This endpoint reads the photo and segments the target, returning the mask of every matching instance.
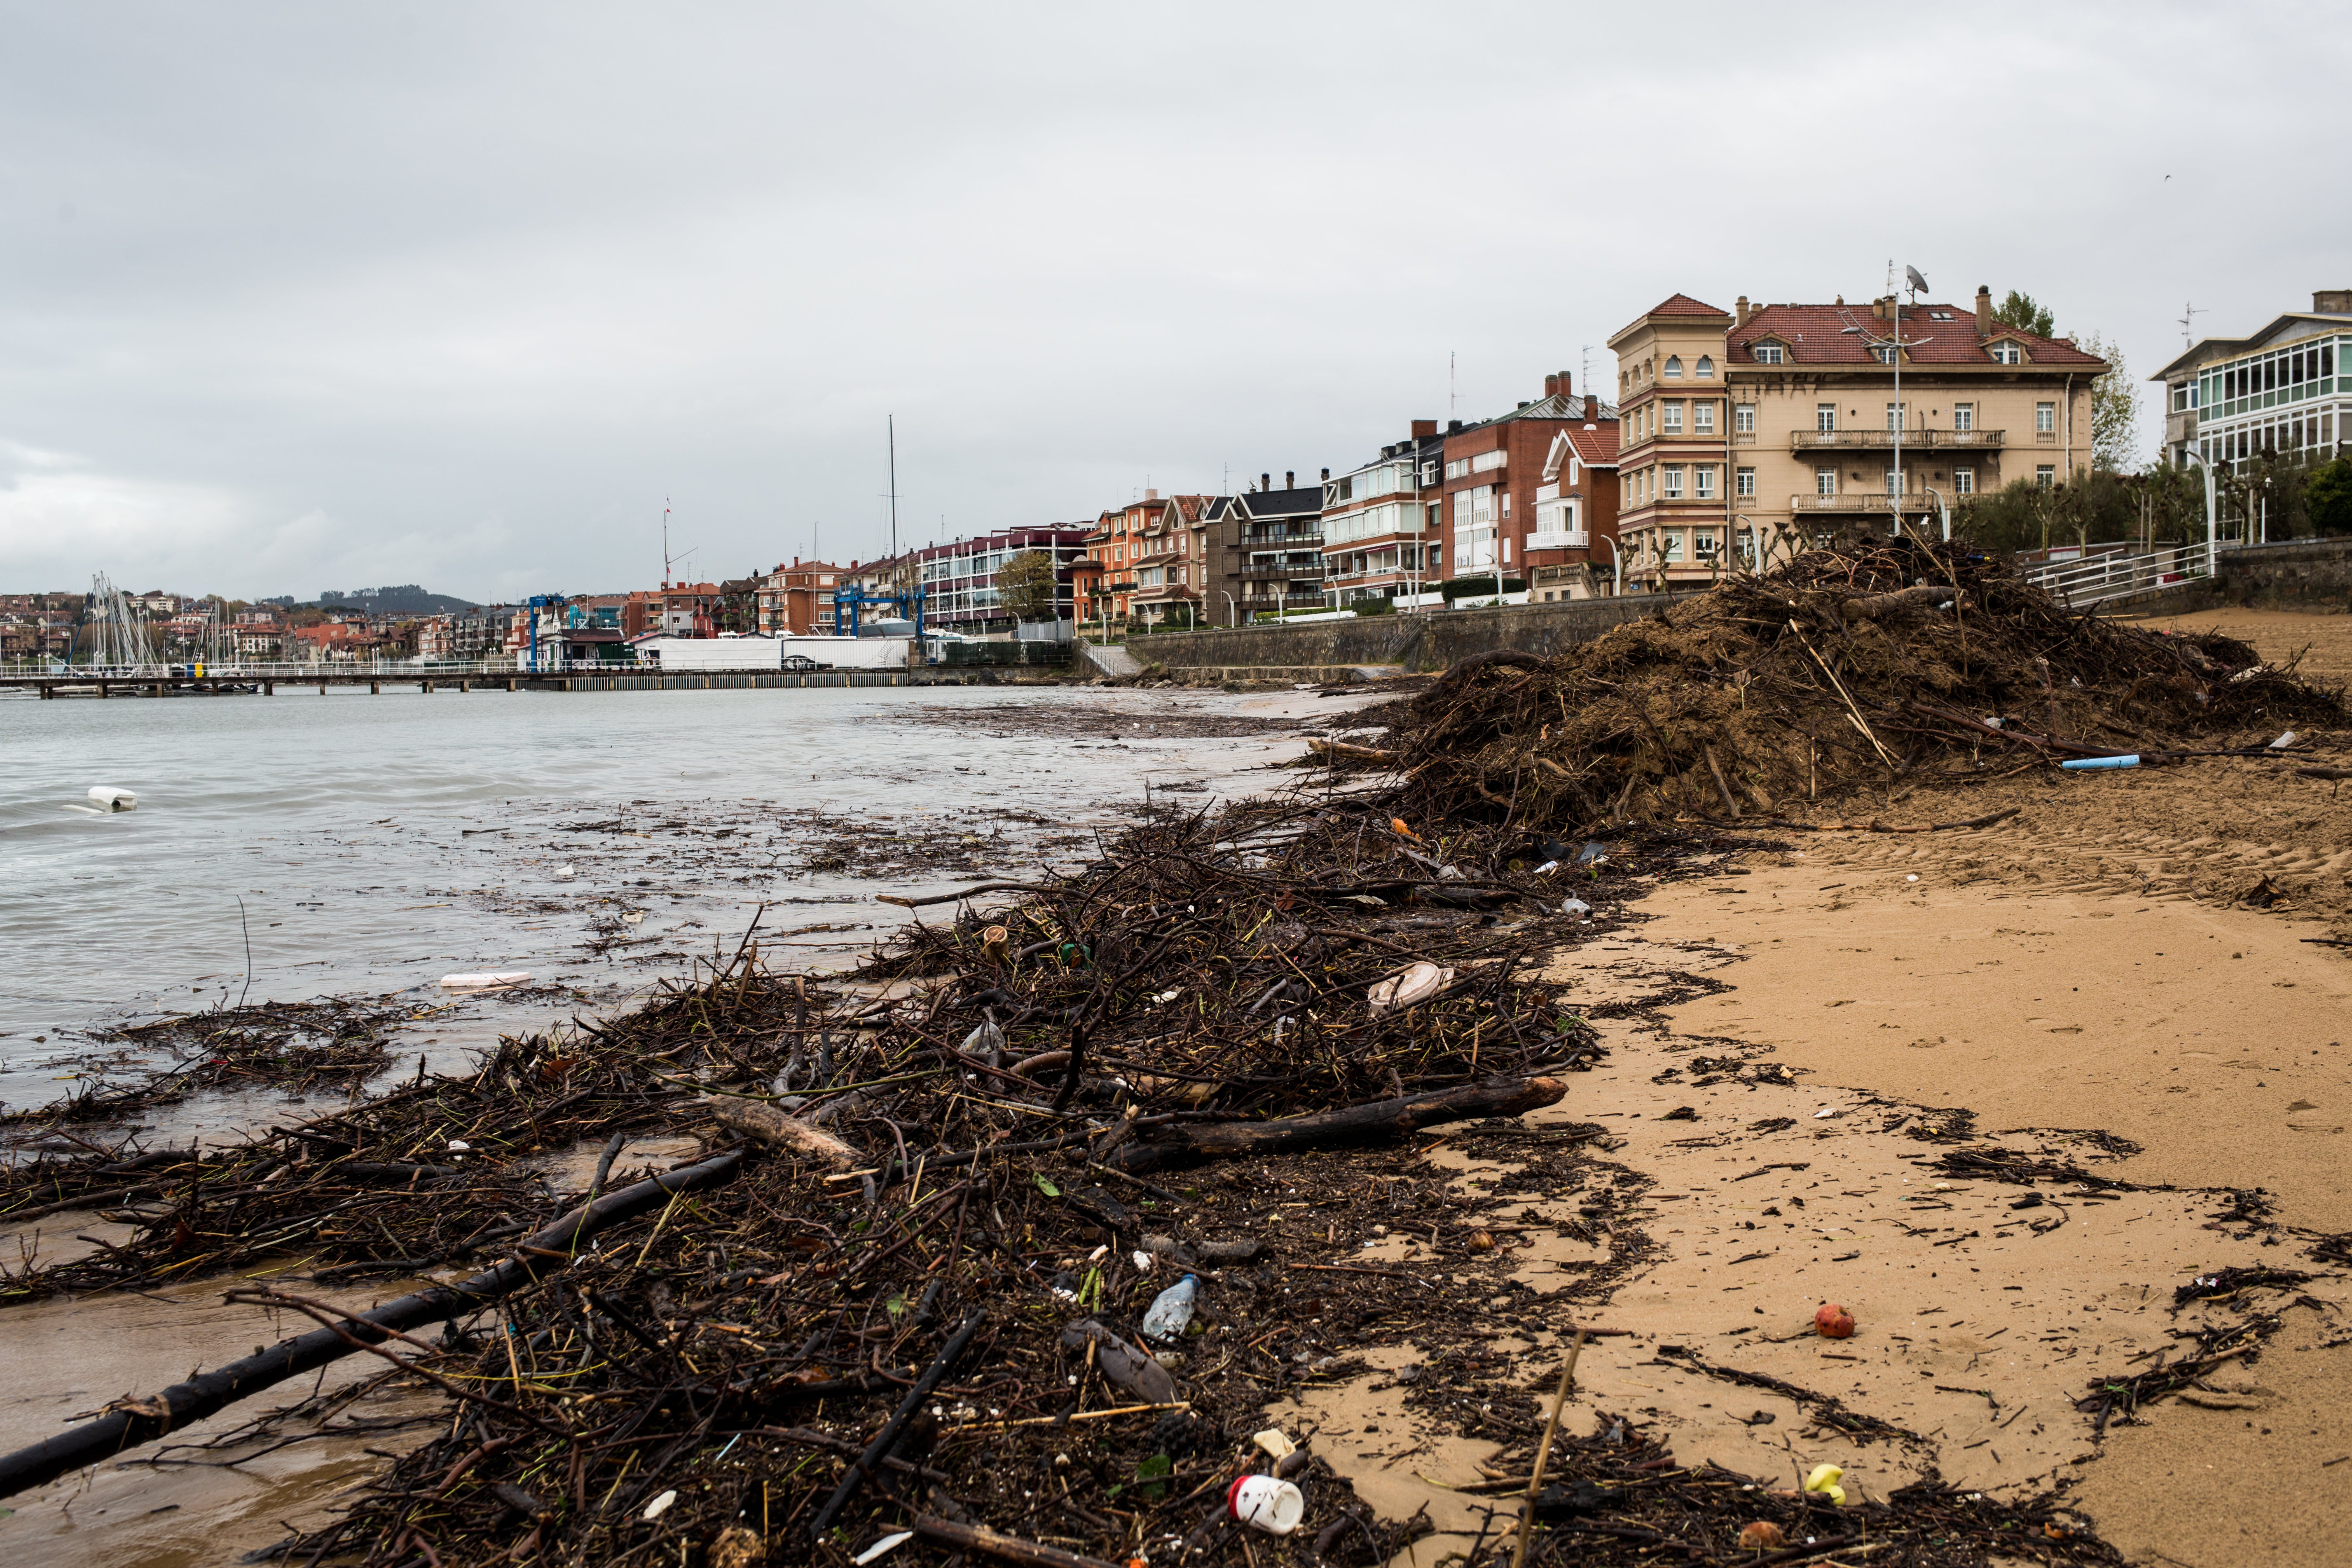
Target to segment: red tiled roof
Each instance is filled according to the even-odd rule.
[[[1691,316],[1727,316],[1731,313],[1679,292],[1671,296],[1644,314],[1650,316],[1686,317]]]
[[[1868,306],[1790,304],[1763,306],[1727,336],[1727,352],[1745,361],[1754,344],[1769,339],[1785,344],[1789,362],[1797,364],[1864,364],[1874,363],[1863,334],[1844,332],[1845,326],[1857,324],[1872,334],[1886,336],[1893,324],[1875,318]],[[1906,364],[1983,364],[1991,363],[1986,345],[2005,337],[2021,343],[2029,363],[2047,368],[2105,370],[2105,363],[2065,342],[2000,327],[1989,338],[1978,337],[1973,307],[1926,303],[1901,307],[1902,337],[1917,344],[1906,351]]]
[[[1615,421],[1570,424],[1566,428],[1566,433],[1574,446],[1579,460],[1587,466],[1611,466],[1618,461],[1621,425]]]

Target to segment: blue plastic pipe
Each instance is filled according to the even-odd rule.
[[[2071,760],[2062,763],[2062,769],[2074,771],[2127,768],[2137,767],[2142,760],[2138,754]]]

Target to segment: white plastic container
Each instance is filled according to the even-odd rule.
[[[1190,1322],[1198,1289],[1197,1276],[1187,1273],[1174,1285],[1162,1291],[1154,1301],[1143,1319],[1140,1331],[1149,1339],[1165,1342],[1179,1339]]]
[[[88,798],[100,810],[107,812],[125,812],[136,809],[137,798],[134,793],[129,790],[111,786],[94,786],[88,791]]]
[[[1286,1535],[1295,1531],[1304,1515],[1304,1496],[1296,1485],[1271,1476],[1255,1474],[1239,1477],[1228,1490],[1227,1507],[1233,1517],[1258,1531],[1274,1535]]]

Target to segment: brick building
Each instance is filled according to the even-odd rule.
[[[1433,589],[1443,575],[1443,492],[1440,488],[1444,442],[1434,419],[1412,421],[1407,439],[1381,447],[1377,458],[1324,483],[1321,518],[1324,599],[1334,609],[1363,602],[1405,598]]]
[[[788,565],[781,563],[762,579],[760,593],[759,632],[771,636],[831,635],[834,628],[834,589],[844,570],[830,563],[803,562],[795,556]]]
[[[1597,551],[1608,555],[1615,518],[1613,474],[1602,454],[1612,459],[1616,411],[1590,395],[1577,399],[1565,372],[1545,377],[1544,395],[1495,418],[1465,427],[1451,425],[1444,437],[1442,478],[1446,576],[1455,581],[1499,574],[1508,587],[1540,567],[1557,593],[1571,569],[1585,569]],[[1579,437],[1591,437],[1590,454],[1554,463],[1556,442],[1572,430],[1571,448]],[[1573,475],[1566,498],[1548,470]],[[1580,531],[1543,529],[1572,521],[1584,524]]]

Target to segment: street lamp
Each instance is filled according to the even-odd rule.
[[[1219,590],[1227,598],[1229,608],[1229,626],[1234,629],[1237,629],[1238,625],[1236,605],[1234,595],[1228,591]]]
[[[1841,330],[1842,334],[1858,335],[1872,347],[1887,349],[1894,374],[1893,460],[1890,502],[1896,533],[1902,531],[1902,500],[1906,481],[1901,466],[1902,439],[1906,420],[1900,395],[1900,373],[1903,350],[1921,344],[1925,340],[1903,340],[1899,301],[1895,302],[1895,335],[1884,338],[1852,321]],[[1907,280],[1914,308],[1919,292],[1927,289],[1927,283],[1915,268],[1906,267]]]
[[[2183,456],[2197,464],[2202,472],[2207,502],[2208,534],[2207,572],[2209,583],[2218,582],[2218,500],[2216,474],[2210,462],[2193,447],[2186,447]]]
[[[1948,542],[1952,536],[1949,509],[1937,490],[1929,486],[1923,486],[1923,489],[1934,501],[1940,518],[1942,541]]]
[[[1612,596],[1618,596],[1622,594],[1622,552],[1614,537],[1596,531],[1592,537],[1610,546],[1612,556]]]

